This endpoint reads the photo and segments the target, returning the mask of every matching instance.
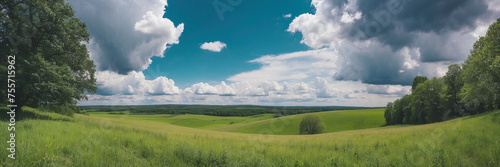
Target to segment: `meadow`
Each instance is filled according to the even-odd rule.
[[[24,120],[17,122],[16,131],[17,156],[15,161],[7,158],[8,150],[0,152],[2,166],[500,166],[500,135],[497,131],[500,127],[500,111],[479,115],[460,118],[444,122],[424,125],[386,126],[367,129],[342,131],[317,135],[273,135],[237,133],[206,129],[221,128],[226,126],[203,126],[195,128],[175,125],[168,121],[162,122],[160,118],[152,120],[117,114],[85,115],[75,114],[73,118],[59,115],[57,120]],[[270,119],[244,118],[234,125],[245,126],[268,120]],[[7,141],[7,128],[1,128],[0,132],[1,140]],[[323,120],[331,120],[327,116],[333,113],[320,113]],[[268,123],[270,129],[279,128]],[[355,116],[364,111],[353,111]],[[30,109],[40,115],[45,115],[34,109]],[[7,127],[7,123],[3,121],[0,126]]]
[[[131,114],[127,111],[119,111],[115,112],[90,112],[90,115],[105,118],[115,118],[130,119],[140,121],[151,121],[167,123],[187,127],[212,130],[243,133],[256,134],[293,135],[299,135],[299,125],[304,114],[285,116],[274,118],[276,114],[262,114],[243,117],[225,116],[214,116],[200,115],[184,114],[180,115],[166,114],[158,114],[154,115],[148,114],[143,115]],[[384,111],[381,107],[380,109],[349,110],[321,112],[318,113],[322,118],[327,127],[326,132],[333,132],[371,128],[379,127],[384,125],[385,121],[383,117]]]

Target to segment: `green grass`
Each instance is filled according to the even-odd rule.
[[[380,127],[384,125],[385,121],[383,116],[384,112],[383,109],[368,109],[364,110],[353,110],[337,111],[321,112],[317,113],[322,119],[326,126],[326,133],[334,132]],[[286,135],[299,135],[299,127],[302,117],[306,114],[296,115],[288,116],[243,124],[233,125],[221,127],[216,129],[217,130],[243,133],[256,134],[265,133],[263,134]]]
[[[130,115],[125,111],[121,113],[112,113],[112,114],[104,112],[93,112],[89,115],[96,116],[106,118],[116,118],[137,120],[148,121],[161,122],[176,125],[194,128],[205,129],[213,129],[219,127],[236,124],[246,123],[258,121],[263,120],[267,120],[273,118],[274,114],[263,114],[251,116],[243,117],[227,117],[217,116],[197,115],[193,115],[189,114],[183,115],[160,114],[154,115]]]
[[[162,122],[182,126],[194,128],[233,132],[253,134],[259,134],[290,135],[299,135],[299,125],[302,118],[305,114],[286,116],[273,119],[274,114],[264,114],[245,117],[223,117],[217,116],[195,115],[185,114],[187,115],[172,115],[168,114],[148,115],[128,115],[129,112],[125,111],[111,113],[101,112],[92,112],[91,115],[106,118],[112,118],[131,119],[141,121],[149,121]],[[366,109],[364,110],[352,110],[336,111],[322,112],[316,113],[321,116],[326,126],[326,133],[333,132],[371,128],[383,126],[386,120],[382,117],[384,113],[383,109]]]
[[[19,118],[30,119],[52,120],[67,121],[73,121],[73,117],[68,116],[59,114],[52,112],[47,112],[41,111],[37,109],[29,107],[23,107],[24,111],[22,115],[17,114],[19,115],[16,116],[17,120],[19,120]],[[0,117],[3,120],[9,120],[10,118],[11,117],[7,114],[3,114],[9,111],[9,108],[5,107],[0,107],[0,113],[3,113]]]
[[[0,151],[0,165],[5,166],[500,166],[500,132],[500,110],[478,116],[466,117],[440,123],[415,126],[393,126],[337,132],[318,135],[261,135],[225,132],[184,127],[156,121],[137,120],[120,117],[103,118],[76,114],[73,121],[34,120],[20,121],[16,123],[16,160],[7,159],[8,150]],[[0,128],[0,140],[8,141],[7,128]],[[1,122],[0,126],[7,127],[7,122]],[[8,145],[4,142],[3,148]]]

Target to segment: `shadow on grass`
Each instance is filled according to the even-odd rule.
[[[72,122],[73,121],[73,117],[68,116],[50,112],[46,112],[38,110],[38,109],[27,107],[23,107],[23,108],[22,112],[16,112],[15,119],[17,121],[28,120],[32,119],[43,120],[64,121]],[[0,120],[9,122],[11,118],[10,115],[6,113],[9,112],[9,108],[5,107],[1,107],[0,110]]]

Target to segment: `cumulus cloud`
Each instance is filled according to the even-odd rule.
[[[105,71],[99,71],[95,73],[97,79],[96,84],[98,88],[96,94],[101,95],[107,96],[112,95],[176,95],[181,94],[181,90],[176,86],[174,81],[165,77],[159,77],[153,80],[146,80],[144,74],[141,72],[130,71],[127,75],[121,75],[113,72]]]
[[[291,13],[287,14],[283,14],[283,18],[288,18],[292,17]]]
[[[287,31],[294,33],[301,33],[303,37],[301,42],[314,49],[326,47],[336,50],[339,61],[338,65],[340,69],[333,77],[338,80],[358,80],[370,84],[398,84],[409,85],[415,75],[432,75],[447,65],[462,61],[466,58],[473,43],[477,38],[478,34],[484,34],[484,27],[492,23],[500,13],[498,3],[491,0],[448,0],[440,1],[426,0],[422,1],[394,0],[313,0],[312,4],[316,9],[314,14],[306,13],[298,16],[291,22]]]
[[[179,38],[182,33],[184,28],[184,24],[180,24],[175,26],[173,22],[166,18],[162,18],[164,12],[163,11],[167,4],[166,0],[148,0],[144,1],[124,0],[109,0],[105,1],[97,0],[70,0],[69,3],[75,11],[75,15],[84,21],[91,36],[90,42],[87,46],[90,52],[91,59],[95,62],[98,70],[107,70],[117,72],[120,74],[126,74],[131,71],[140,71],[146,69],[152,62],[150,58],[154,56],[162,57],[164,50],[171,45],[179,43]]]
[[[250,99],[254,98],[259,102],[274,102],[274,103],[282,101],[310,101],[308,99],[315,99],[316,95],[316,88],[313,83],[295,82],[293,83],[272,81],[252,82],[243,81],[241,82],[236,82],[229,84],[222,82],[218,85],[211,85],[207,83],[199,83],[195,84],[188,88],[184,89],[184,95],[188,96],[193,95],[214,95],[225,96],[242,97],[246,97],[246,99]],[[330,90],[318,90],[321,91],[326,91],[331,92]],[[198,98],[198,96],[192,96],[190,97]],[[236,100],[240,101],[243,99],[239,98]],[[321,89],[330,89],[325,87],[324,87]],[[324,84],[328,84],[325,80]]]
[[[316,77],[316,78],[313,83],[313,87],[315,88],[316,92],[316,96],[319,98],[331,98],[335,97],[341,93],[338,92],[328,84],[327,80],[323,79],[325,78]]]
[[[207,83],[198,83],[191,86],[191,87],[186,89],[184,92],[189,93],[193,93],[199,95],[216,95],[218,94],[218,90],[214,87],[210,85]]]
[[[227,83],[223,81],[218,84],[212,85],[208,83],[197,83],[183,90],[178,88],[173,80],[162,77],[152,80],[146,80],[143,74],[139,72],[131,72],[127,75],[121,75],[109,72],[97,72],[98,81],[97,85],[99,89],[97,93],[89,96],[89,101],[83,101],[79,103],[83,105],[90,104],[95,105],[104,104],[108,105],[113,104],[163,104],[167,103],[178,104],[251,104],[274,105],[321,105],[382,106],[409,91],[410,86],[392,85],[376,85],[364,84],[360,82],[344,81],[336,81],[328,77],[316,77],[313,81],[307,82],[279,82],[275,81],[247,82],[247,81]]]
[[[228,85],[223,81],[221,81],[221,83],[215,87],[217,89],[220,96],[236,96],[236,91],[234,87]]]
[[[204,50],[208,50],[214,52],[220,52],[222,49],[227,47],[227,44],[224,43],[219,41],[215,41],[213,42],[206,42],[201,45],[200,48]]]

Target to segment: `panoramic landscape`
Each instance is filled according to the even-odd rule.
[[[282,1],[212,0],[208,1],[152,0],[139,1],[127,0],[9,0],[0,2],[0,80],[5,84],[0,90],[0,140],[0,166],[294,166],[298,167],[341,166],[500,166],[500,27],[500,2],[495,0],[421,0],[306,0]]]

